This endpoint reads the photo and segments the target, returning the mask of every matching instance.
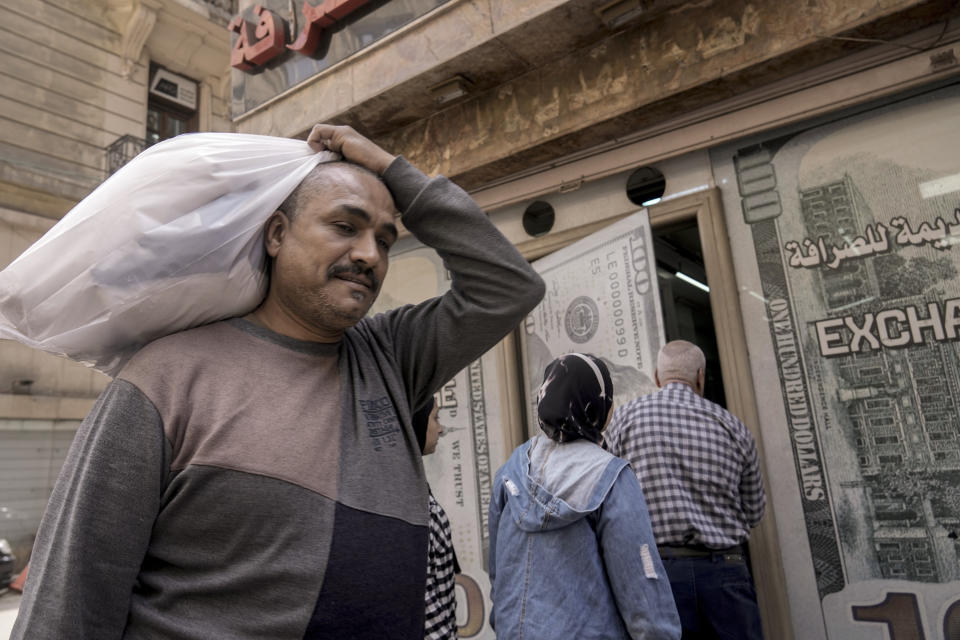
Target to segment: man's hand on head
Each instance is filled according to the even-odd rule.
[[[307,138],[308,145],[317,152],[327,150],[341,154],[345,160],[364,167],[381,176],[396,158],[371,141],[355,131],[352,127],[326,124],[316,124]]]

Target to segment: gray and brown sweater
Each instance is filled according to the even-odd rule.
[[[31,570],[12,638],[47,639],[176,638],[206,640],[423,638],[428,527],[428,495],[417,441],[410,425],[410,407],[422,404],[431,393],[514,328],[543,295],[543,282],[464,192],[443,177],[429,179],[399,157],[384,175],[406,227],[441,255],[452,275],[452,289],[443,296],[364,319],[335,344],[300,342],[235,318],[153,341],[135,356],[103,394],[79,430],[43,518],[31,561]]]

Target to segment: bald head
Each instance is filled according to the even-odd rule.
[[[701,349],[691,342],[679,340],[666,343],[661,349],[658,355],[656,375],[657,385],[662,386],[670,382],[683,382],[702,395],[703,389],[703,379],[705,371],[705,357]]]
[[[374,172],[360,165],[344,161],[332,161],[318,164],[301,182],[279,207],[291,221],[314,199],[325,194],[332,184],[336,184],[339,180],[338,171],[354,171],[372,176],[382,182],[381,178]]]

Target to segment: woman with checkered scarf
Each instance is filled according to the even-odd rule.
[[[430,521],[427,578],[425,601],[425,625],[424,636],[426,640],[448,640],[458,638],[456,618],[455,576],[460,570],[453,545],[451,527],[445,511],[430,492]],[[429,455],[435,452],[443,428],[437,419],[438,408],[432,397],[426,404],[413,414],[412,423],[423,455]]]

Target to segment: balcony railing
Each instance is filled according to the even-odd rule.
[[[107,158],[107,169],[108,175],[112,175],[130,160],[146,148],[146,144],[144,140],[131,135],[123,135],[106,148]]]

